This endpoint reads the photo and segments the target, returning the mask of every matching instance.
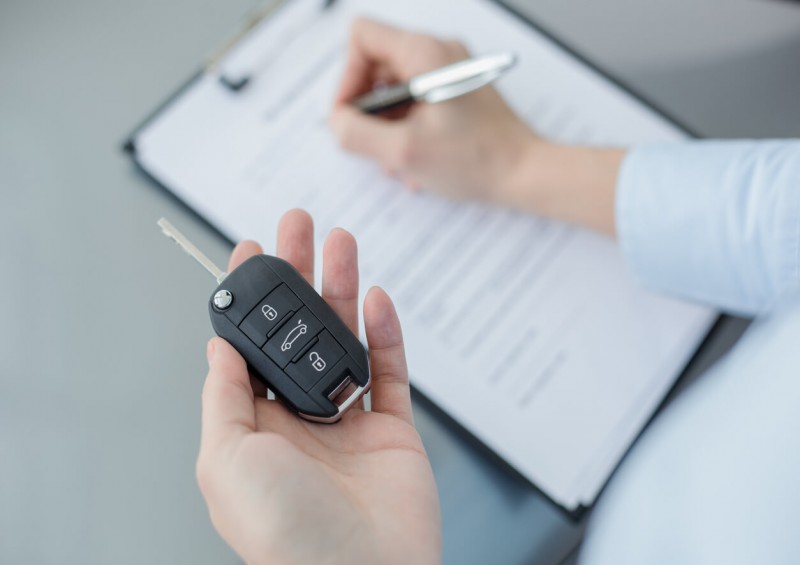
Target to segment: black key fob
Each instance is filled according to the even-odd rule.
[[[302,418],[317,422],[334,423],[369,390],[370,378],[367,352],[362,344],[301,274],[285,261],[273,256],[259,255],[249,259],[228,275],[214,291],[209,302],[209,312],[214,331],[230,343],[246,360],[254,376],[260,379],[282,401]]]

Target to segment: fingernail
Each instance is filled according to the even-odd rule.
[[[207,360],[210,364],[212,360],[214,355],[215,348],[215,344],[213,339],[210,339],[207,345]]]

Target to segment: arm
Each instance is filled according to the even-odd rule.
[[[800,286],[798,250],[800,243],[800,142],[702,142],[640,147],[630,151],[554,144],[536,135],[511,111],[494,89],[486,87],[460,98],[436,105],[421,104],[390,118],[363,115],[348,106],[347,101],[369,89],[375,81],[398,81],[469,56],[463,45],[403,31],[364,19],[354,26],[348,62],[332,117],[332,124],[341,144],[347,149],[371,157],[414,187],[422,185],[450,198],[479,199],[575,223],[618,238],[631,270],[647,286],[736,312],[755,313],[770,308],[780,296]]]
[[[371,89],[375,82],[405,81],[418,74],[468,57],[470,53],[459,43],[408,32],[370,20],[360,19],[353,26],[347,64],[331,116],[331,124],[343,148],[377,160],[388,173],[400,177],[411,187],[424,186],[450,198],[483,200],[529,211],[582,225],[610,235],[614,235],[614,196],[617,174],[625,150],[570,146],[551,143],[535,134],[513,112],[493,88],[487,87],[445,103],[415,105],[409,111],[392,114],[389,118],[364,115],[349,106],[348,101]]]
[[[630,269],[648,287],[739,313],[754,314],[768,310],[783,296],[800,289],[800,142],[703,141],[635,147],[626,154],[620,150],[556,145],[543,142],[531,148],[499,200],[504,204],[579,224],[608,234],[616,234]]]
[[[550,143],[543,140],[536,140],[528,145],[523,158],[499,186],[499,190],[494,200],[500,204],[580,225],[611,236],[616,235],[615,218],[615,197],[618,174],[625,155],[625,150],[616,148],[598,148]]]

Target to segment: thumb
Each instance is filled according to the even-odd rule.
[[[333,111],[330,118],[331,127],[341,146],[348,151],[366,156],[378,162],[386,168],[395,170],[402,168],[403,158],[407,151],[407,126],[400,120],[390,120],[365,114],[350,105],[343,104],[336,107]]]
[[[219,445],[242,436],[255,430],[255,412],[254,397],[245,361],[235,349],[224,339],[216,337],[209,341],[207,352],[209,368],[202,395],[202,419],[201,448]]]

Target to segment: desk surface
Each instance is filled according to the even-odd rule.
[[[0,160],[0,257],[4,311],[0,328],[0,561],[12,563],[233,563],[237,560],[212,529],[194,480],[201,384],[205,373],[204,346],[211,332],[204,305],[213,282],[192,261],[178,259],[154,226],[159,215],[169,216],[220,264],[230,248],[171,197],[137,174],[119,147],[129,131],[189,75],[201,61],[237,29],[254,1],[177,0],[112,3],[96,0],[6,0],[0,8]],[[800,9],[781,3],[723,4],[717,1],[641,2],[634,11],[625,0],[609,0],[598,14],[597,3],[579,0],[517,1],[518,5],[706,135],[785,135],[799,122],[797,54],[800,50]],[[583,526],[569,523],[541,498],[473,450],[435,416],[419,406],[417,418],[432,459],[442,497],[446,561],[453,563],[558,562],[578,542]],[[708,21],[737,29],[736,39],[720,42],[705,35]],[[736,336],[742,324],[729,323],[705,358],[710,359]]]

